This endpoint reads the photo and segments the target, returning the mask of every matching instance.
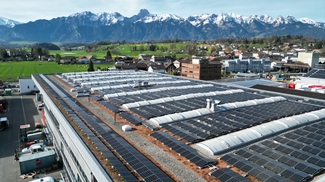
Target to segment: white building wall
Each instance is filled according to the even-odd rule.
[[[320,56],[319,53],[313,52],[299,52],[298,55],[298,59],[296,60],[304,63],[306,63],[313,68],[316,68],[316,64],[318,64]]]
[[[52,133],[53,137],[53,141],[56,151],[60,151],[64,156],[60,156],[65,159],[63,161],[65,168],[70,168],[72,174],[70,174],[70,178],[73,179],[79,176],[81,181],[86,181],[83,177],[82,173],[79,169],[71,154],[69,151],[69,148],[77,159],[80,166],[86,177],[89,182],[91,179],[91,173],[96,177],[97,181],[103,181],[108,182],[112,181],[110,177],[102,167],[95,157],[91,152],[86,145],[79,136],[52,100],[46,93],[36,80],[35,81],[36,85],[40,88],[41,93],[43,93],[43,98],[45,105],[46,109],[44,110],[47,123],[47,126]],[[57,126],[51,117],[54,116],[59,126]],[[52,116],[49,112],[52,112]],[[33,81],[35,79],[32,77]]]
[[[19,81],[20,90],[20,94],[24,94],[29,93],[33,90],[39,90],[32,79],[30,78],[20,78]]]
[[[257,72],[270,71],[271,69],[271,63],[269,59],[264,58],[262,59],[248,59],[242,60],[238,59],[234,60],[225,60],[223,64],[223,67],[227,69],[225,70],[229,73],[230,72],[241,72],[248,71]]]

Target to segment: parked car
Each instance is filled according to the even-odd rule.
[[[0,120],[0,131],[5,129],[8,128],[9,128],[9,119],[8,121],[7,117],[1,117]]]
[[[39,104],[38,103],[37,108],[38,110],[42,110],[44,108],[45,104],[43,103]]]
[[[30,93],[32,95],[36,95],[36,93],[40,93],[40,91],[38,90],[31,90]]]

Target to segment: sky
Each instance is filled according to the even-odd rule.
[[[226,0],[228,1],[222,0],[27,0],[2,0],[0,4],[0,17],[15,20],[24,23],[41,19],[45,19],[49,20],[58,17],[67,16],[85,11],[90,11],[95,14],[103,12],[109,13],[118,12],[127,18],[139,13],[140,9],[146,9],[152,14],[174,14],[184,18],[191,15],[229,13],[233,13],[244,16],[255,15],[268,15],[274,18],[281,16],[285,17],[292,14],[296,19],[303,18],[308,18],[318,22],[325,22],[325,0]]]

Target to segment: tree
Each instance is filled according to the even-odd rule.
[[[108,50],[106,54],[106,59],[112,59],[112,56],[110,50]]]
[[[96,71],[94,69],[94,66],[92,61],[91,59],[89,63],[88,72]]]
[[[314,47],[317,49],[321,49],[323,46],[321,41],[317,41]]]
[[[61,55],[57,53],[55,56],[56,62],[57,63],[59,64],[61,59]]]
[[[10,57],[8,53],[5,48],[1,47],[0,48],[0,58],[9,58]]]

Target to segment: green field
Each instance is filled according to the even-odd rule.
[[[19,76],[20,77],[31,77],[32,74],[50,74],[57,73],[76,72],[80,72],[87,71],[88,67],[88,65],[77,64],[67,65],[62,65],[52,62],[48,62],[28,61],[24,61],[22,62],[1,62],[0,65],[0,80],[2,81],[9,82],[18,81]],[[112,64],[103,64],[97,65],[95,64],[94,66],[95,70],[97,66],[104,68],[112,67]]]
[[[68,56],[72,56],[76,57],[83,56],[87,56],[89,55],[94,56],[99,59],[105,58],[103,57],[106,56],[107,50],[110,50],[111,54],[112,54],[113,58],[119,55],[126,55],[134,57],[132,58],[137,58],[139,54],[147,54],[163,56],[169,56],[176,55],[176,58],[185,57],[189,57],[189,55],[185,54],[180,54],[179,51],[185,49],[186,44],[177,43],[173,44],[175,45],[175,49],[168,52],[163,52],[163,51],[159,49],[163,47],[167,48],[171,48],[169,43],[160,43],[156,44],[153,44],[157,46],[159,50],[153,51],[147,51],[147,47],[150,45],[144,44],[123,44],[97,45],[96,50],[92,52],[87,52],[84,50],[78,50],[72,49],[71,51],[59,50],[50,50],[50,54],[55,55],[60,53],[61,57]],[[134,47],[136,47],[136,51],[133,51]]]

